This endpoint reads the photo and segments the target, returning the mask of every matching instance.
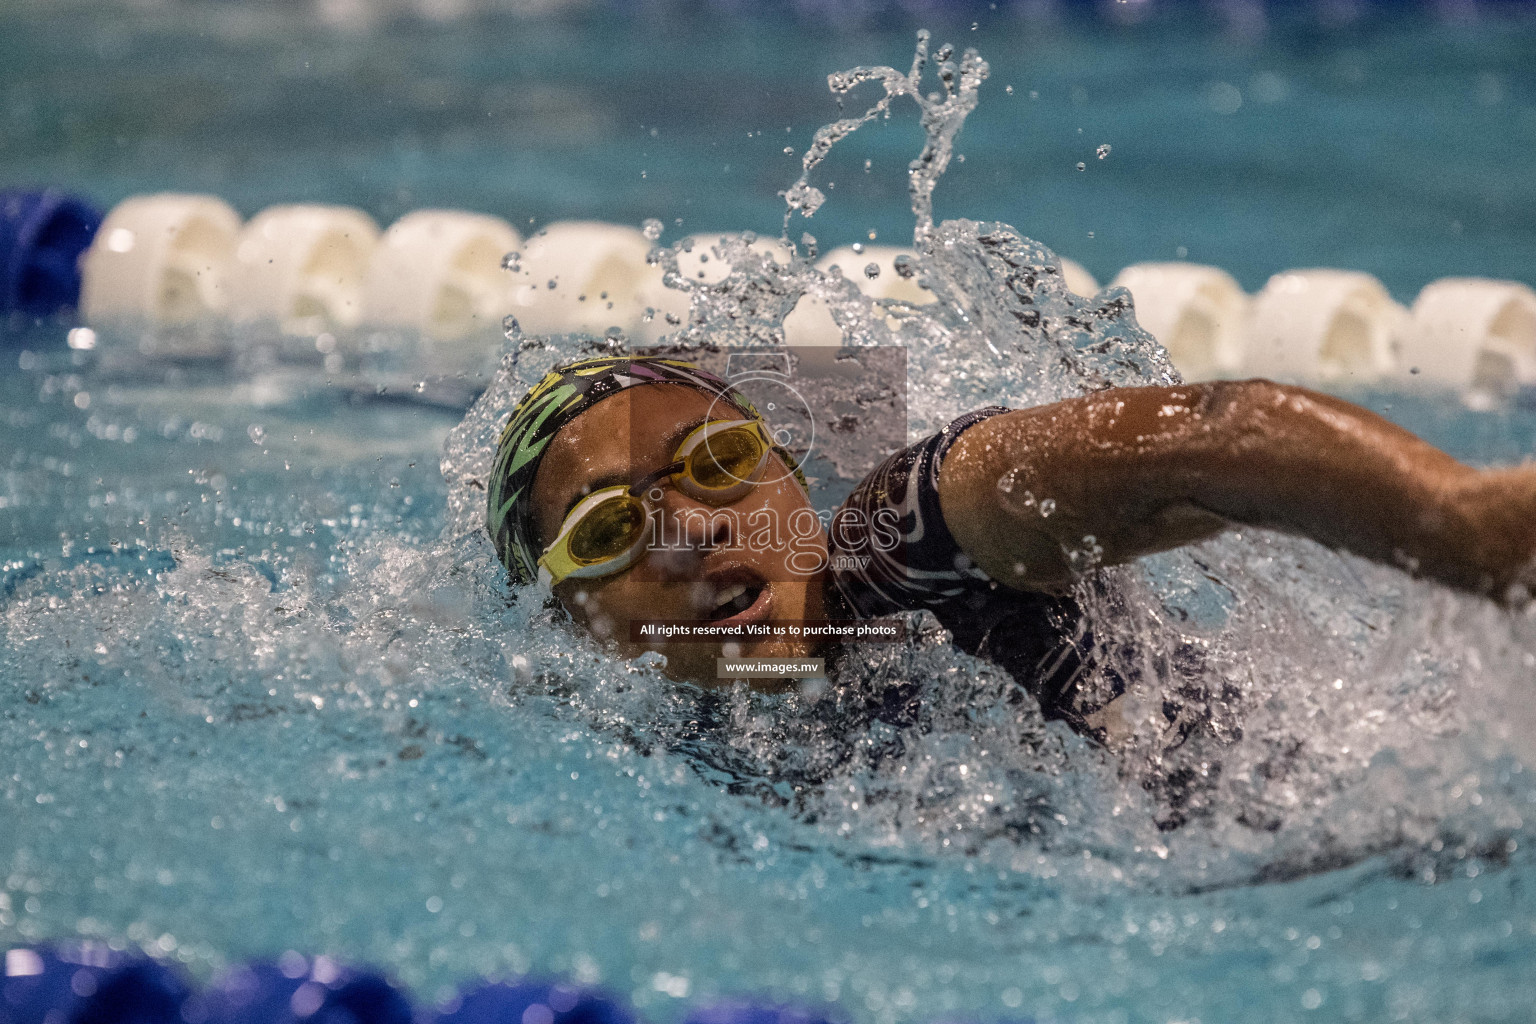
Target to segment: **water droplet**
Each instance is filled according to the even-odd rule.
[[[503,320],[502,324],[504,337],[509,341],[516,341],[521,337],[522,331],[521,327],[518,321],[514,316],[508,315]]]
[[[1040,499],[1039,506],[1039,510],[1042,518],[1049,517],[1056,509],[1056,501],[1050,498]]]
[[[864,267],[864,274],[866,278],[871,279],[878,278],[881,272],[881,268],[877,263],[871,262]]]
[[[1096,152],[1098,159],[1103,160],[1110,154],[1112,146],[1106,143],[1098,145]]]
[[[785,146],[783,152],[787,155],[793,155],[795,151],[793,146]]]
[[[851,247],[852,251],[856,254],[862,254],[865,248],[862,243],[854,242]]]
[[[1236,113],[1241,107],[1243,103],[1242,93],[1237,87],[1229,83],[1217,81],[1210,84],[1206,91],[1206,100],[1211,109],[1218,114],[1229,115]]]
[[[1014,87],[1011,85],[1006,85],[1005,90],[1006,94],[1010,95],[1014,95]]]
[[[872,168],[872,159],[866,159],[864,162],[864,169],[866,173],[870,172]]]
[[[650,241],[654,242],[660,239],[664,229],[664,225],[659,219],[653,218],[647,218],[642,223],[642,231],[645,237]]]
[[[897,275],[904,279],[908,279],[912,278],[915,272],[914,261],[910,255],[906,254],[899,254],[893,261],[893,267]]]
[[[556,289],[558,285],[557,280],[552,278],[547,283],[548,289],[552,290]]]
[[[259,445],[264,441],[266,434],[264,427],[258,424],[252,424],[248,426],[247,433],[252,442]]]
[[[521,268],[520,264],[521,256],[520,252],[514,251],[506,254],[503,258],[501,263],[502,269],[514,273],[519,272]]]
[[[1076,165],[1076,169],[1081,172],[1086,170],[1086,163],[1082,162],[1078,162]]]

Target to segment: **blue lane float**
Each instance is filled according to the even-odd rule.
[[[96,942],[12,949],[5,954],[0,982],[0,1024],[641,1024],[621,998],[608,993],[555,980],[491,981],[471,987],[433,1011],[414,1005],[408,993],[380,973],[345,965],[325,956],[309,958],[291,951],[274,960],[253,961],[227,970],[200,992],[192,989],[177,970],[149,957],[118,952]],[[817,1017],[781,1017],[776,1009],[751,1024],[820,1024]]]
[[[343,966],[323,956],[310,960],[292,952],[274,962],[258,962],[237,967],[218,978],[202,998],[201,1024],[400,1024],[412,1024],[414,1013],[409,997],[380,974]]]
[[[556,982],[523,981],[518,983],[492,983],[467,991],[442,1008],[435,1024],[637,1024],[635,1016],[618,1001],[601,993],[582,989]]]
[[[726,1002],[697,1009],[686,1018],[685,1024],[846,1024],[842,1019],[826,1014],[821,1014],[798,1007],[740,1002]]]
[[[193,993],[177,971],[146,957],[128,957],[99,946],[15,949],[5,955],[5,977],[0,980],[0,1024],[188,1024],[182,1013]]]
[[[234,966],[200,991],[194,990],[177,970],[145,955],[116,952],[103,944],[90,942],[12,949],[5,954],[0,979],[0,1024],[644,1024],[620,996],[552,978],[474,983],[431,1010],[414,1005],[409,994],[382,974],[346,965],[326,956],[306,957],[295,952]],[[847,1018],[839,1012],[766,1002],[728,1001],[693,1009],[684,1024],[846,1024]]]
[[[80,257],[90,245],[102,221],[102,215],[91,203],[57,190],[0,190],[0,315],[49,317],[77,307],[81,289]]]

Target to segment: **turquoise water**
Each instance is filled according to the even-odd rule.
[[[1,942],[87,935],[154,950],[204,977],[238,958],[296,948],[385,966],[428,1001],[471,974],[554,970],[617,989],[658,1021],[725,993],[837,1004],[854,1021],[1525,1020],[1533,999],[1536,721],[1527,698],[1536,658],[1534,622],[1302,543],[1248,532],[1114,576],[1103,623],[1161,651],[1174,638],[1206,646],[1205,684],[1243,729],[1231,745],[1135,752],[1119,763],[1008,699],[1008,682],[931,635],[872,660],[887,675],[836,703],[701,692],[667,683],[652,665],[616,663],[561,627],[538,601],[511,600],[473,522],[466,482],[507,379],[469,416],[404,382],[252,359],[218,367],[139,362],[121,345],[70,354],[48,325],[11,336],[0,381],[0,634]],[[862,61],[906,62],[909,35],[811,33],[764,25],[613,29],[408,25],[357,38],[196,6],[180,21],[152,16],[83,72],[124,87],[34,92],[89,117],[73,140],[6,144],[5,161],[107,198],[144,188],[199,187],[226,193],[247,213],[276,198],[356,201],[383,217],[426,202],[554,216],[661,217],[773,229],[799,162],[779,152],[834,115],[819,78]],[[1003,216],[1109,276],[1066,227],[1103,218],[1092,242],[1167,244],[1171,224],[1197,223],[1248,285],[1294,262],[1335,262],[1377,271],[1400,291],[1447,271],[1536,278],[1518,264],[1520,217],[1487,213],[1524,187],[1509,168],[1449,139],[1472,170],[1445,187],[1464,234],[1433,245],[1366,182],[1429,175],[1428,166],[1348,158],[1354,184],[1235,188],[1253,203],[1237,212],[1195,199],[1202,185],[1148,164],[1133,215],[1111,209],[1107,170],[1134,142],[1106,134],[1112,153],[1083,172],[1041,171],[1033,196],[1062,188],[1037,221],[1008,176],[1076,144],[1007,121],[1028,100],[1003,28],[974,34],[994,68],[937,203],[941,215]],[[1047,33],[1065,95],[1048,123],[1071,126],[1073,67],[1165,67],[1150,57],[1191,49],[1186,101],[1147,104],[1147,118],[1194,124],[1211,81],[1239,80],[1211,55],[1257,70],[1328,53],[1441,53],[1475,89],[1487,53],[1513,61],[1528,25],[1357,27],[1342,41],[1303,32],[1244,46],[1159,25],[1122,33],[1070,22]],[[568,149],[522,147],[466,126],[462,150],[430,134],[449,120],[424,101],[414,144],[386,117],[337,148],[334,129],[367,111],[356,77],[376,74],[372,96],[442,78],[493,81],[521,59],[614,119]],[[920,141],[908,109],[844,142],[817,180],[843,181],[880,153],[888,176],[865,192],[839,184],[810,225],[830,244],[841,229],[911,237],[899,172]],[[1354,396],[1474,463],[1516,460],[1536,449],[1536,412],[1519,405],[1473,413],[1450,396],[1355,390]],[[1052,350],[1022,330],[1010,362],[987,361],[952,319],[913,316],[905,336],[953,340],[984,388],[1020,378],[1020,400],[1072,390],[1072,374],[1028,378]],[[664,124],[627,120],[643,90],[617,87],[644,67],[666,84],[654,100],[677,123],[732,126],[717,148],[756,160],[745,184],[699,162],[711,130],[667,148]],[[213,92],[120,72],[142,44],[171,78],[177,54],[258,114],[279,94],[308,114],[198,121]],[[22,8],[3,16],[59,52],[119,37],[109,17],[47,23]],[[747,139],[736,102],[771,104],[775,81],[801,132]],[[1358,191],[1359,232],[1287,217],[1318,194]],[[987,315],[1008,312],[970,262],[932,262]],[[949,395],[935,354],[913,347],[919,417]],[[1202,805],[1174,830],[1158,779],[1192,772]],[[1125,380],[1156,374],[1157,354],[1130,328],[1118,339]],[[1499,147],[1519,139],[1522,84],[1506,62]],[[1344,90],[1289,116],[1335,128],[1353,104]],[[1278,259],[1259,241],[1290,232],[1318,258]],[[915,697],[916,712],[881,716],[858,698]],[[657,155],[657,178],[626,175],[636,141]],[[690,56],[719,76],[708,90],[678,84]],[[175,120],[131,99],[133,87],[182,104]],[[151,128],[120,146],[114,134],[131,107]],[[305,56],[331,78],[329,93],[299,73]],[[248,353],[276,340],[252,328],[234,339]],[[1218,132],[1182,159],[1221,152]],[[192,52],[202,32],[220,60]],[[964,226],[943,234],[969,253]]]
[[[82,934],[146,947],[205,975],[233,959],[287,949],[322,950],[388,967],[428,1000],[470,974],[552,969],[616,988],[663,1021],[714,995],[747,993],[838,1004],[856,1020],[1001,1019],[1123,1020],[1520,1020],[1528,1010],[1536,918],[1531,892],[1530,660],[1531,630],[1485,608],[1353,564],[1332,585],[1370,589],[1398,615],[1371,624],[1399,631],[1345,673],[1362,700],[1406,717],[1364,764],[1336,754],[1349,723],[1299,727],[1330,774],[1287,779],[1297,796],[1227,797],[1211,819],[1167,835],[1151,827],[1147,796],[1083,743],[998,702],[991,679],[947,676],[953,656],[927,650],[929,714],[910,737],[877,720],[835,747],[811,729],[804,748],[833,759],[825,791],[796,792],[773,767],[782,707],[737,698],[718,705],[633,667],[602,670],[574,638],[551,651],[528,646],[529,612],[507,607],[481,552],[457,564],[437,542],[446,494],[436,459],[456,414],[352,399],[298,376],[154,383],[101,380],[89,370],[39,367],[5,377],[4,572],[3,887],[0,936],[11,943]],[[1361,395],[1461,455],[1530,449],[1536,418],[1521,410],[1469,414],[1450,401]],[[1394,664],[1428,660],[1423,693],[1392,696]],[[1242,547],[1254,573],[1287,550],[1253,538]],[[1231,820],[1257,808],[1283,819],[1273,833]],[[988,766],[1008,740],[1030,754]],[[1339,564],[1307,553],[1326,583]],[[910,789],[892,761],[923,777]]]

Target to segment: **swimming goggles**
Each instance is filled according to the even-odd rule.
[[[538,559],[540,574],[551,586],[569,578],[593,578],[619,573],[632,565],[648,549],[648,527],[653,509],[648,491],[669,476],[681,492],[698,501],[717,506],[731,504],[746,495],[762,478],[772,447],[762,420],[721,420],[705,423],[685,437],[670,463],[633,484],[604,487],[586,496],[568,513],[557,536]]]

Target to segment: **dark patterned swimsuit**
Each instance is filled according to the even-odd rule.
[[[1080,732],[1096,734],[1083,719],[1125,688],[1120,682],[1111,696],[1089,701],[1077,685],[1087,669],[1086,652],[1092,647],[1080,605],[1069,596],[1017,591],[1000,586],[969,560],[944,522],[937,488],[941,462],[962,431],[982,420],[1009,410],[994,405],[961,416],[935,435],[890,456],[857,486],[833,520],[830,541],[833,590],[854,617],[870,618],[927,607],[951,633],[956,647],[1004,667],[1039,703],[1045,718],[1063,720]],[[901,541],[893,548],[880,549],[869,527],[881,510],[887,523],[894,520]]]

